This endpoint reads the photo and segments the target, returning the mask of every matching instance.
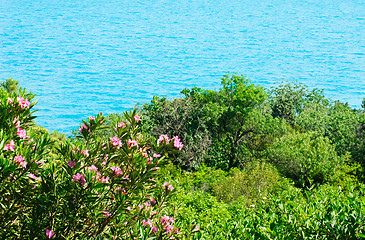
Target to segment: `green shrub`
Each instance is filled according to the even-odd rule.
[[[239,201],[248,205],[263,197],[267,197],[269,194],[273,194],[278,191],[284,189],[288,186],[289,182],[284,179],[282,179],[275,167],[268,163],[255,161],[244,166],[243,170],[235,169],[231,169],[230,176],[213,185],[213,193],[218,199],[230,204],[235,201]]]
[[[294,133],[296,132],[286,135],[276,141],[271,148],[268,149],[269,157],[270,161],[274,164],[283,175],[292,179],[293,179],[297,186],[303,187],[311,185],[313,183],[324,183],[329,181],[335,177],[336,169],[341,168],[346,163],[346,156],[339,157],[336,152],[334,147],[329,139],[312,132],[313,133]]]

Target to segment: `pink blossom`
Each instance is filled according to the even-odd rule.
[[[76,182],[77,182],[83,186],[85,185],[86,181],[83,175],[79,173],[75,174],[77,175],[73,175],[73,181]]]
[[[29,103],[28,99],[23,100],[25,101],[20,102],[21,109],[22,108],[29,108],[30,105],[30,101]]]
[[[39,181],[41,178],[34,175],[35,174],[30,173],[28,174],[29,178],[30,178],[34,180]]]
[[[138,146],[138,142],[135,140],[131,140],[130,138],[127,142],[128,147],[131,148],[135,146],[139,147]]]
[[[135,115],[134,118],[136,121],[137,122],[139,122],[141,120],[140,117],[141,116]]]
[[[151,229],[152,229],[152,233],[154,233],[158,232],[158,230],[156,226],[152,226]]]
[[[110,212],[106,211],[103,211],[103,215],[106,219],[107,218],[111,215]]]
[[[27,162],[25,162],[23,157],[21,156],[16,156],[15,155],[14,160],[18,165],[24,167],[22,168],[26,168]]]
[[[168,189],[166,190],[172,191],[174,188],[172,185],[167,182],[166,182],[162,185],[166,188]]]
[[[88,117],[89,121],[95,120],[95,117],[91,116],[93,117]]]
[[[152,227],[152,223],[151,219],[148,219],[147,222],[144,218],[142,221],[142,225],[145,226],[150,225],[148,226]]]
[[[76,161],[69,161],[67,165],[71,168],[72,168],[76,165]]]
[[[117,167],[111,167],[111,170],[114,172],[114,176],[119,176],[123,174],[122,169],[121,171],[120,167],[116,166]]]
[[[152,170],[158,170],[159,168],[160,167],[156,167],[152,168]]]
[[[152,162],[150,158],[147,158],[147,163],[149,166]]]
[[[12,104],[13,104],[13,99],[9,97],[8,96],[7,103]]]
[[[82,149],[81,154],[82,154],[86,156],[87,158],[89,155],[89,153],[87,149],[83,150]]]
[[[19,129],[18,127],[17,132],[16,134],[22,139],[26,139],[27,135],[26,137],[26,131],[20,128]]]
[[[14,151],[15,144],[13,140],[12,140],[8,143],[10,144],[6,144],[3,150],[6,151],[10,151],[8,150],[13,151]]]
[[[24,161],[20,163],[20,167],[21,166],[24,168],[26,168],[27,164],[27,163],[28,162]]]
[[[83,124],[83,126],[82,124],[80,128],[79,129],[80,133],[82,133],[84,128],[85,129],[87,130],[87,126]]]
[[[119,128],[122,128],[120,127],[125,128],[126,126],[126,124],[124,122],[120,122],[118,125]]]
[[[193,230],[194,231],[199,231],[200,230],[198,225],[197,224]],[[194,225],[193,226],[194,228]]]
[[[158,158],[162,156],[159,154],[154,153],[153,156],[154,158]]]
[[[158,138],[158,143],[162,143],[161,142],[164,144],[164,143],[168,144],[169,143],[169,139],[167,135],[160,135],[159,140]]]
[[[109,176],[106,177],[102,176],[98,171],[97,173],[97,177],[98,177],[97,181],[101,183],[109,183]]]
[[[92,166],[88,168],[89,172],[97,172],[98,170],[98,168],[94,165],[92,165]]]
[[[122,141],[116,136],[112,137],[114,138],[110,138],[110,140],[113,146],[118,147],[116,148],[120,148],[122,145]]]
[[[51,230],[47,229],[46,229],[46,235],[47,239],[51,239],[54,235],[56,233]]]
[[[180,150],[182,150],[182,149],[184,145],[180,142],[180,138],[177,136],[176,136],[172,138],[174,141],[174,147]]]

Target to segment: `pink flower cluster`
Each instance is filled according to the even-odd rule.
[[[27,100],[29,99],[25,99],[21,97],[17,97],[17,101],[21,108],[29,108],[30,104],[31,103]],[[13,105],[13,100],[12,98],[8,98],[7,100],[7,104],[8,103]]]
[[[80,125],[82,126],[79,128],[80,133],[82,133],[84,128],[85,129],[87,130],[88,129],[86,125],[82,124],[84,125]],[[90,130],[89,129],[89,131],[90,131]]]
[[[153,224],[150,218],[149,220],[148,218],[147,222],[144,218],[142,221],[142,225],[144,226],[148,226],[146,225],[150,226],[152,233],[156,233],[158,230],[156,226],[153,226]]]
[[[174,140],[174,147],[180,150],[182,150],[183,146],[184,146],[181,142],[179,137],[177,136],[173,137],[172,140]]]
[[[118,128],[126,128],[126,124],[124,122],[120,122],[118,125]]]
[[[169,191],[175,190],[174,189],[174,187],[170,184],[168,182],[164,182],[163,186]]]
[[[94,165],[93,165],[87,169],[89,170],[87,171],[92,172],[97,172],[98,170],[98,168]]]
[[[135,114],[134,118],[138,124],[139,121],[141,121],[140,116],[136,115]]]
[[[131,140],[130,138],[127,142],[128,147],[131,148],[136,146],[137,148],[138,146],[138,142],[135,140]]]
[[[77,175],[73,175],[73,181],[76,182],[77,182],[83,186],[85,185],[86,181],[83,175],[79,173],[75,174]]]
[[[161,217],[161,223],[163,227],[163,228],[166,232],[167,234],[170,233],[179,233],[179,231],[176,227],[175,229],[173,223],[174,223],[174,219],[173,218],[166,215],[163,215],[165,216]]]
[[[168,144],[169,142],[169,137],[166,135],[160,135],[159,140],[158,138],[158,143],[162,143],[161,142],[164,144]]]
[[[116,136],[112,137],[114,138],[110,138],[110,140],[113,146],[119,148],[122,146],[122,141]]]
[[[54,236],[55,232],[51,230],[47,229],[46,230],[46,235],[47,239],[50,239]]]
[[[71,168],[72,168],[76,165],[76,161],[69,161],[67,165]]]
[[[172,137],[174,138],[168,139],[170,138],[166,135],[160,135],[159,140],[158,138],[158,143],[169,144],[170,141],[173,141],[174,145],[173,146],[179,150],[182,150],[183,146],[184,146],[181,141],[179,137],[177,136]]]
[[[16,156],[15,155],[14,160],[18,165],[19,166],[23,166],[21,167],[26,168],[27,162],[25,162],[23,157],[21,156]]]
[[[27,138],[26,133],[26,131],[20,128],[17,128],[17,133],[16,134],[22,139],[26,139]]]
[[[86,156],[87,158],[89,155],[89,153],[87,149],[83,150],[82,149],[81,154],[82,154]]]
[[[109,176],[106,177],[102,176],[100,172],[97,172],[96,176],[97,174],[97,181],[101,183],[109,183]],[[94,180],[94,177],[93,178]]]
[[[112,172],[113,170],[113,175],[116,177],[122,175],[123,173],[121,169],[119,169],[121,168],[117,166],[115,167],[111,167]]]
[[[15,144],[13,140],[12,140],[9,142],[10,143],[5,145],[3,150],[6,151],[10,151],[8,150],[13,151],[14,151]]]

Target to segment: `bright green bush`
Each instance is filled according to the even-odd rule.
[[[284,136],[276,141],[268,151],[270,161],[274,164],[283,175],[294,180],[297,186],[303,187],[311,185],[313,183],[325,183],[336,177],[336,170],[341,168],[348,161],[348,157],[344,156],[340,157],[337,154],[334,147],[329,139],[312,132],[313,133],[298,133],[294,132]]]
[[[263,162],[257,162],[257,161],[245,165],[243,170],[236,169],[232,169],[230,176],[213,185],[213,194],[218,199],[228,203],[239,201],[248,205],[263,197],[267,197],[269,194],[273,194],[286,188],[290,185],[289,182],[282,178],[276,169],[270,164]]]

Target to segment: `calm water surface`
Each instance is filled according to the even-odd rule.
[[[151,99],[153,95],[177,97],[183,88],[197,86],[209,89],[219,89],[221,76],[228,72],[243,73],[255,82],[267,87],[283,80],[304,82],[309,87],[324,88],[326,96],[348,102],[355,107],[359,107],[365,94],[365,20],[365,4],[364,0],[278,1],[217,0],[213,1],[195,0],[157,0],[151,1],[133,0],[65,0],[61,1],[47,0],[0,0],[0,79],[13,78],[20,81],[22,86],[37,94],[39,101],[37,122],[51,130],[66,132],[77,127],[81,120],[100,111],[107,113],[119,112]]]

